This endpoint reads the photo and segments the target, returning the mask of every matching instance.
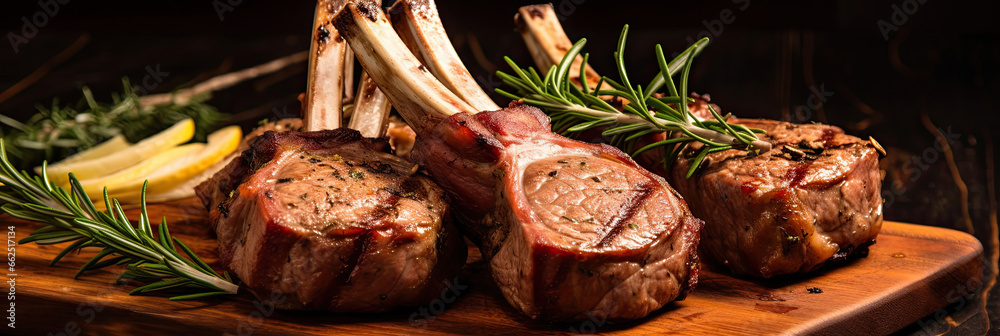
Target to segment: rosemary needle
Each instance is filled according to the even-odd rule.
[[[497,71],[498,78],[516,91],[495,90],[501,95],[539,108],[551,117],[553,130],[571,137],[587,130],[603,129],[602,134],[611,137],[610,143],[634,156],[651,149],[662,148],[664,169],[668,169],[690,143],[699,142],[703,145],[693,153],[692,163],[686,177],[692,176],[707,154],[728,149],[746,150],[749,154],[756,154],[770,150],[770,143],[759,140],[756,134],[764,131],[727,123],[729,116],[722,116],[710,107],[714,120],[699,120],[688,110],[687,83],[693,58],[708,45],[708,38],[701,39],[668,63],[659,44],[655,48],[660,71],[646,87],[632,84],[624,64],[624,50],[628,29],[625,24],[614,55],[619,81],[603,76],[600,82],[609,84],[613,90],[600,90],[601,84],[591,90],[584,80],[581,88],[570,84],[569,73],[571,65],[586,43],[586,39],[581,39],[570,48],[559,63],[552,66],[542,79],[533,68],[523,69],[508,57],[504,58],[515,75]],[[636,149],[636,143],[641,137],[663,132],[667,133],[666,139]],[[620,110],[599,97],[614,96],[628,102]],[[653,93],[666,86],[667,91],[663,97],[654,97]],[[586,67],[590,54],[584,54],[581,73]],[[674,77],[679,75],[679,86],[674,81]]]
[[[128,264],[121,277],[151,282],[134,290],[129,294],[137,294],[169,289],[184,290],[184,295],[170,297],[172,301],[224,294],[235,294],[238,288],[227,273],[219,274],[198,257],[183,242],[170,235],[165,217],[154,234],[146,207],[144,184],[140,203],[141,213],[137,228],[132,225],[117,200],[109,199],[106,187],[104,193],[104,201],[108,208],[106,212],[98,211],[83,189],[78,179],[70,172],[70,191],[49,182],[44,163],[42,176],[35,176],[23,171],[19,171],[9,162],[2,138],[0,141],[0,208],[3,212],[20,219],[48,224],[21,240],[18,244],[33,243],[45,245],[73,242],[55,257],[51,264],[55,264],[67,253],[89,247],[100,247],[101,251],[79,269],[74,278],[87,271],[114,265]],[[188,257],[183,258],[177,247]]]

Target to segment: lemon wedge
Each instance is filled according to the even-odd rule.
[[[186,119],[157,134],[143,140],[133,145],[90,159],[73,162],[61,162],[47,167],[47,174],[51,182],[61,185],[68,185],[68,173],[72,172],[79,180],[88,180],[110,175],[141,162],[146,159],[175,147],[191,140],[194,134],[194,122],[190,119]],[[36,171],[41,173],[41,168],[37,166]]]
[[[242,139],[242,133],[239,126],[229,126],[216,131],[207,137],[208,142],[197,152],[175,158],[165,164],[159,163],[158,168],[142,176],[128,180],[116,181],[107,185],[110,195],[121,195],[125,198],[133,198],[127,195],[141,191],[144,181],[148,180],[147,191],[148,196],[164,193],[176,188],[180,188],[183,184],[216,165],[226,157],[235,151]]]
[[[188,156],[195,155],[206,147],[203,143],[193,143],[173,148],[149,158],[140,163],[106,176],[90,179],[80,181],[86,193],[93,198],[103,198],[103,189],[106,185],[110,192],[117,190],[117,186],[130,185],[136,180],[143,181],[159,168],[177,161]]]
[[[158,203],[188,198],[196,196],[195,187],[212,177],[232,161],[232,159],[236,158],[238,153],[233,153],[228,156],[211,167],[163,192],[153,193],[147,193],[146,198],[147,203]],[[122,204],[139,204],[141,188],[139,191],[132,192],[116,195],[116,197]]]

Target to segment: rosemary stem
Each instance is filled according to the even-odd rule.
[[[540,108],[551,117],[554,130],[569,136],[588,130],[600,130],[612,145],[636,154],[657,147],[664,149],[664,164],[667,168],[692,141],[704,144],[692,162],[688,177],[696,170],[707,154],[732,149],[742,150],[753,156],[771,150],[771,143],[758,139],[757,134],[764,132],[728,122],[729,114],[724,117],[709,107],[715,120],[701,120],[690,111],[688,103],[693,101],[688,95],[688,83],[693,59],[710,41],[705,37],[692,45],[679,56],[668,63],[659,44],[655,49],[660,71],[647,86],[633,85],[626,70],[624,58],[625,41],[628,30],[627,24],[623,29],[613,56],[619,77],[618,81],[603,76],[593,91],[588,85],[577,87],[568,83],[569,65],[577,57],[587,40],[582,39],[566,52],[558,65],[552,65],[543,80],[533,68],[522,69],[508,57],[504,58],[517,77],[498,70],[497,74],[505,84],[515,89],[514,93],[496,89],[503,96]],[[668,139],[647,145],[637,151],[633,149],[638,139],[656,133],[666,132]],[[653,93],[666,86],[667,96],[654,98]],[[622,104],[614,107],[605,97]],[[674,83],[674,75],[678,75],[679,86]],[[581,69],[587,66],[586,54]],[[605,82],[610,89],[602,89]]]
[[[208,283],[216,288],[229,294],[236,294],[238,291],[238,286],[221,278],[210,276],[182,262],[170,261],[166,261],[173,267],[182,271],[187,274],[192,274],[200,280]]]
[[[714,142],[732,145],[737,148],[744,145],[743,141],[736,137],[709,129],[697,127],[687,124],[674,122],[657,117],[653,117],[667,128],[682,128],[698,136]],[[622,124],[647,124],[652,129],[659,128],[655,124],[637,115],[618,114],[615,121]],[[770,142],[759,140],[754,140],[748,145],[763,152],[769,151],[771,147]]]

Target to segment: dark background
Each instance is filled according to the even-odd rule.
[[[928,318],[901,333],[967,333],[1000,332],[1000,292],[993,286],[998,253],[993,138],[1000,116],[997,102],[1000,86],[1000,1],[880,0],[766,2],[755,0],[626,2],[622,1],[566,0],[554,3],[570,39],[587,37],[592,66],[601,74],[613,74],[611,54],[623,24],[632,25],[626,58],[632,76],[644,82],[656,71],[652,46],[660,42],[669,53],[680,50],[703,35],[714,41],[695,62],[689,87],[700,93],[711,93],[714,102],[736,115],[834,124],[861,138],[873,136],[887,148],[890,155],[883,160],[885,219],[946,227],[974,233],[985,246],[986,288],[992,290],[987,307],[993,323],[988,323],[981,304],[947,308],[955,324]],[[149,66],[170,74],[149,93],[165,92],[227,72],[240,69],[308,49],[314,2],[294,2],[231,0],[231,10],[220,14],[211,0],[162,2],[69,0],[59,8],[15,54],[9,33],[22,34],[22,17],[30,19],[43,8],[32,0],[0,5],[0,31],[5,37],[0,46],[0,89],[6,90],[48,63],[38,80],[0,103],[0,113],[21,120],[33,113],[35,103],[50,104],[54,97],[73,103],[81,97],[79,88],[87,84],[101,101],[110,101],[110,92],[121,91],[121,76],[129,76],[135,82],[145,77]],[[519,35],[513,31],[512,16],[523,2],[439,0],[438,4],[445,27],[470,71],[488,91],[501,85],[492,71],[508,70],[501,59],[506,54],[526,67],[532,62]],[[305,89],[305,64],[215,94],[210,103],[233,116],[230,122],[251,126],[261,119],[297,115],[299,108],[296,96]],[[811,101],[814,91],[827,92],[825,102]],[[951,146],[943,148],[935,141],[939,131]],[[61,62],[52,61],[61,51],[67,57]],[[728,9],[731,23],[719,20]],[[83,48],[65,53],[75,43]]]

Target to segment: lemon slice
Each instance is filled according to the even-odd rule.
[[[123,135],[118,135],[110,139],[101,143],[96,146],[82,152],[72,155],[62,160],[57,164],[66,164],[76,162],[80,162],[88,160],[100,158],[107,155],[110,155],[117,151],[123,150],[131,145]]]
[[[107,176],[84,180],[80,181],[86,193],[93,198],[102,198],[103,189],[106,185],[110,192],[117,189],[117,186],[130,185],[136,180],[143,181],[154,172],[158,169],[162,167],[185,157],[195,155],[206,147],[203,143],[194,143],[173,148],[149,158],[138,164]]]
[[[233,153],[206,170],[176,185],[167,191],[158,193],[147,193],[146,198],[147,203],[157,203],[193,197],[196,195],[195,191],[195,187],[212,177],[232,161],[232,159],[236,158],[238,153]],[[114,195],[122,204],[139,204],[141,190]]]
[[[80,180],[94,179],[114,173],[134,165],[148,158],[166,151],[190,140],[194,134],[194,122],[190,119],[186,119],[157,134],[128,147],[113,152],[109,154],[82,161],[65,163],[61,162],[47,167],[47,171],[50,181],[60,185],[68,185],[68,173],[72,172]],[[41,168],[39,167],[35,170],[40,173]]]
[[[144,181],[148,179],[147,194],[157,194],[166,192],[178,186],[188,180],[202,173],[236,150],[242,138],[242,133],[239,126],[229,126],[216,131],[207,137],[208,143],[198,152],[175,158],[165,164],[161,164],[158,168],[144,176],[126,181],[118,181],[108,185],[109,193],[114,194],[127,194],[136,192],[141,190]]]

